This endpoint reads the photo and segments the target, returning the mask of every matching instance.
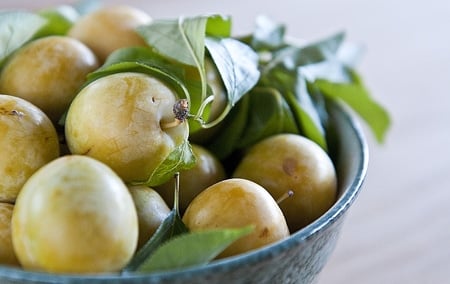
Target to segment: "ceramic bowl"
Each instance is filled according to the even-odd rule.
[[[330,104],[330,117],[333,126],[330,135],[330,153],[336,166],[339,182],[339,194],[337,202],[322,216],[306,227],[294,233],[287,239],[267,247],[245,254],[213,262],[206,266],[170,272],[142,275],[138,274],[129,276],[111,275],[82,276],[78,275],[59,275],[28,271],[12,267],[0,266],[0,283],[6,284],[11,283],[144,283],[197,283],[259,283],[310,283],[314,282],[327,261],[334,248],[347,212],[355,200],[363,184],[368,164],[368,150],[364,135],[357,121],[338,104]]]

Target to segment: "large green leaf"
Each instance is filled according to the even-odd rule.
[[[207,34],[211,36],[229,36],[231,27],[231,21],[227,18],[212,15],[214,16],[202,16],[190,18],[181,17],[175,20],[165,20],[155,21],[148,25],[139,27],[137,31],[146,41],[148,45],[164,56],[173,60],[189,66],[196,67],[198,76],[196,80],[200,82],[199,87],[199,91],[191,92],[190,96],[191,112],[194,114],[193,119],[203,124],[204,120],[203,113],[205,106],[208,95],[208,91],[205,66],[205,38]],[[189,85],[194,87],[198,85],[195,81],[187,81]]]
[[[277,65],[281,65],[290,70],[294,70],[300,66],[333,59],[337,56],[337,53],[344,39],[345,33],[338,33],[323,40],[306,45],[305,46],[289,45],[274,52],[272,61],[270,63],[270,68],[276,67]]]
[[[294,93],[296,105],[291,104],[291,108],[294,108],[293,112],[296,113],[299,119],[300,128],[305,136],[314,141],[324,149],[327,150],[326,138],[326,134],[318,111],[307,88],[307,82],[303,75],[299,73],[297,79]],[[294,102],[290,98],[291,94],[287,91],[287,100],[292,103]]]
[[[28,41],[32,39],[36,32],[46,24],[46,20],[40,16],[32,13],[19,11],[0,11],[0,68],[5,59],[24,44]]]
[[[247,120],[247,116],[249,109],[249,96],[244,96],[236,105],[222,122],[220,126],[220,130],[206,146],[212,152],[221,160],[227,158],[237,147],[238,143],[242,136],[246,126]]]
[[[245,94],[252,88],[255,86],[259,79],[260,73],[258,69],[258,56],[250,47],[232,38],[206,38],[206,46],[221,76],[223,82],[227,91],[228,102],[232,107]]]
[[[151,24],[143,26],[137,28],[137,32],[145,39],[149,46],[156,49],[160,53],[167,57],[179,62],[196,67],[202,70],[204,69],[204,63],[205,44],[204,42],[206,35],[224,37],[229,37],[231,28],[231,22],[229,18],[223,17],[216,15],[210,16],[201,16],[189,18],[180,17],[173,20],[154,20]]]
[[[324,149],[327,149],[325,134],[325,130],[318,111],[310,94],[307,87],[307,82],[304,76],[296,70],[291,71],[286,69],[279,65],[277,68],[271,69],[269,73],[265,74],[259,84],[260,85],[266,87],[272,87],[277,89],[281,93],[288,104],[294,117],[301,134],[314,141]]]
[[[313,82],[317,79],[325,79],[329,81],[336,82],[347,83],[352,81],[352,76],[347,66],[335,59],[330,59],[330,60],[318,62],[302,66],[297,69],[297,72],[301,74],[308,82]]]
[[[189,267],[205,265],[212,260],[226,248],[236,240],[250,233],[253,229],[251,226],[237,229],[219,229],[193,232],[180,235],[171,239],[162,245],[138,268],[137,272],[146,273],[155,272],[159,272]]]
[[[122,63],[127,62],[138,64],[145,66],[149,69],[160,70],[158,73],[165,73],[168,77],[175,78],[180,83],[178,84],[186,85],[184,75],[186,71],[187,66],[171,61],[150,49],[151,48],[139,46],[141,47],[128,47],[119,49],[110,54],[101,68],[98,69],[97,72],[101,72],[105,70],[111,69],[113,65]],[[186,94],[182,94],[183,98]]]
[[[101,66],[100,70],[105,69],[112,65],[119,63],[126,62],[134,62],[145,63],[152,66],[156,65],[156,66],[160,67],[164,66],[165,67],[170,65],[167,59],[154,52],[150,48],[143,46],[137,46],[135,47],[129,47],[121,48],[112,52],[106,59],[102,66]]]
[[[121,61],[123,62],[112,63],[111,65],[105,66],[89,74],[85,83],[84,86],[89,84],[94,81],[100,78],[113,74],[123,72],[136,72],[148,74],[157,78],[161,80],[170,86],[175,91],[179,98],[189,98],[189,92],[186,87],[184,83],[177,76],[170,72],[166,71],[161,68],[144,63],[142,63],[135,61]]]
[[[157,250],[159,246],[166,242],[170,239],[178,235],[184,234],[188,232],[188,228],[184,224],[181,219],[177,210],[174,208],[170,213],[164,220],[153,235],[141,249],[137,251],[137,252],[127,265],[122,272],[126,274],[133,272],[139,269],[144,262]]]
[[[238,148],[244,148],[252,145],[265,138],[282,132],[299,133],[294,117],[288,105],[282,95],[275,88],[255,88],[249,95],[251,107],[248,112],[248,119],[246,127],[238,144]]]
[[[307,88],[309,80],[314,80],[319,77],[342,81],[348,81],[348,72],[344,65],[337,60],[337,54],[344,38],[344,33],[338,33],[323,40],[305,45],[299,45],[292,43],[283,41],[281,38],[284,33],[283,27],[266,19],[259,26],[259,41],[254,40],[254,44],[264,51],[261,56],[266,56],[270,60],[260,59],[262,74],[258,86],[269,87],[274,87],[282,94],[289,105],[297,124],[303,135],[314,141],[323,148],[327,150],[325,129],[321,119],[320,112]],[[268,30],[263,30],[264,25]],[[267,52],[270,52],[270,56],[267,56]]]
[[[390,123],[390,118],[388,113],[381,105],[374,101],[365,87],[357,81],[354,83],[336,83],[321,79],[314,81],[314,85],[327,97],[334,100],[339,100],[345,103],[350,107],[366,122],[373,132],[376,138],[379,142],[383,142]]]
[[[203,69],[203,64],[205,48],[204,41],[207,21],[208,17],[185,18],[181,17],[174,20],[154,20],[151,24],[143,26],[137,28],[138,33],[143,37],[150,46],[154,48],[160,53],[167,57],[185,64],[197,67]]]

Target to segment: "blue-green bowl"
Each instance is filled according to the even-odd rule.
[[[82,276],[78,275],[60,275],[28,271],[13,267],[0,266],[0,283],[4,284],[13,283],[139,283],[209,283],[310,283],[314,282],[327,261],[336,244],[337,238],[348,210],[355,200],[362,186],[366,174],[368,163],[368,150],[364,135],[358,123],[339,104],[330,104],[330,118],[333,125],[329,140],[331,147],[330,152],[336,166],[339,182],[339,196],[337,202],[322,216],[306,227],[294,233],[287,239],[267,247],[245,254],[213,262],[206,266],[169,272],[144,275],[129,275],[125,276],[109,275]]]

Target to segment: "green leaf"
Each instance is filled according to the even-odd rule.
[[[327,147],[325,130],[322,124],[319,113],[308,91],[307,86],[307,82],[303,75],[298,73],[297,83],[295,89],[295,98],[297,105],[293,108],[297,109],[293,112],[297,114],[299,118],[300,127],[304,135],[310,139],[314,141],[325,150],[327,150]]]
[[[251,108],[249,109],[248,120],[242,136],[238,144],[238,148],[245,148],[269,136],[284,132],[293,133],[299,133],[292,113],[287,103],[281,94],[275,88],[255,88],[249,95]]]
[[[134,256],[123,270],[123,273],[126,274],[137,270],[157,249],[157,248],[170,239],[174,237],[188,232],[188,228],[184,224],[181,219],[176,209],[173,209],[170,213],[164,220],[158,228],[154,234],[140,250]]]
[[[129,47],[121,48],[112,52],[107,58],[103,65],[102,65],[100,69],[105,69],[112,65],[119,63],[126,62],[134,62],[145,63],[149,65],[169,65],[167,60],[163,57],[156,53],[151,50],[150,48],[141,46],[134,47]]]
[[[289,106],[293,114],[298,127],[301,132],[301,134],[314,141],[324,149],[327,149],[325,134],[325,130],[322,124],[321,118],[312,98],[308,91],[307,82],[304,76],[296,70],[291,71],[287,70],[281,66],[277,66],[279,67],[272,69],[269,74],[265,74],[259,84],[265,87],[275,87],[282,94]]]
[[[148,186],[157,186],[162,184],[169,180],[177,171],[188,169],[195,165],[195,156],[190,145],[188,141],[186,140],[175,148],[166,158],[154,171],[149,178],[145,183]]]
[[[207,36],[220,37],[230,37],[231,35],[231,18],[218,15],[213,15],[208,17],[206,28],[206,34]]]
[[[235,241],[244,236],[250,233],[253,229],[251,226],[237,229],[218,229],[205,231],[193,232],[186,234],[180,235],[163,244],[141,265],[137,271],[142,273],[159,272],[189,267],[205,265],[212,260],[226,248]]]
[[[257,68],[257,56],[249,47],[238,41],[228,37],[231,31],[231,21],[227,18],[215,15],[211,16],[202,16],[191,18],[180,18],[176,20],[167,20],[155,21],[148,25],[140,27],[137,30],[150,46],[163,56],[180,63],[196,68],[198,76],[187,70],[185,84],[190,90],[190,101],[191,111],[194,115],[192,119],[199,122],[205,127],[211,127],[218,123],[226,116],[233,105],[247,92],[255,85],[259,77],[259,72]],[[208,42],[209,51],[213,59],[228,92],[229,106],[211,123],[208,118],[208,91],[205,66],[205,46]],[[206,35],[216,37],[215,41],[211,39],[206,40]]]
[[[86,81],[84,85],[85,86],[98,79],[112,74],[123,72],[137,72],[147,74],[154,77],[159,79],[168,84],[175,91],[179,98],[189,98],[189,92],[183,82],[175,74],[174,76],[172,72],[163,70],[163,69],[157,66],[152,66],[148,64],[135,61],[124,61],[116,63],[110,63],[112,65],[104,66],[89,74]]]
[[[41,10],[37,13],[47,20],[47,24],[41,28],[38,32],[35,37],[42,37],[52,35],[65,35],[72,26],[75,21],[80,17],[77,10],[71,6],[67,5],[63,5],[55,8]]]
[[[46,24],[46,20],[40,16],[29,12],[13,11],[0,11],[0,66],[4,63],[5,59],[15,51],[27,42],[32,39],[36,32]]]
[[[385,136],[390,124],[390,117],[386,110],[379,104],[373,100],[365,87],[357,79],[355,83],[335,83],[322,79],[314,81],[314,85],[318,87],[321,92],[327,97],[334,100],[340,100],[344,102],[356,112],[368,125],[377,139],[380,143],[384,141]]]
[[[303,104],[298,103],[298,100],[293,93],[289,92],[285,94],[286,100],[290,106],[291,110],[294,114],[301,129],[301,134],[315,142],[325,150],[328,149],[325,136],[325,132],[324,128],[321,123],[319,114],[318,114],[317,110],[313,107],[311,98],[305,95]]]
[[[289,43],[283,43],[281,38],[284,32],[281,26],[264,19],[265,24],[261,24],[260,29],[264,25],[268,27],[267,31],[259,30],[260,35],[267,32],[267,35],[258,37],[262,38],[260,45],[264,48],[270,45],[263,40],[270,42],[271,36],[274,37],[272,49],[270,52],[269,60],[260,60],[262,73],[258,86],[267,87],[274,87],[282,94],[289,105],[294,116],[298,127],[303,135],[314,141],[324,149],[327,149],[325,128],[322,122],[320,111],[308,89],[308,82],[320,78],[327,78],[338,81],[344,82],[348,82],[350,77],[345,66],[338,59],[338,51],[342,44],[344,37],[344,33],[339,33],[320,41],[305,45],[300,46]]]
[[[299,67],[297,72],[301,74],[309,82],[313,82],[318,79],[325,79],[329,81],[336,82],[347,83],[352,81],[352,77],[347,66],[335,59],[331,59],[331,60],[314,63]]]
[[[226,158],[235,150],[238,143],[243,134],[247,121],[247,116],[249,109],[249,96],[244,96],[236,105],[226,117],[219,126],[221,128],[219,132],[214,137],[210,143],[208,143],[207,148],[218,157],[218,159],[222,160]]]
[[[194,119],[202,122],[203,111],[202,102],[207,98],[208,92],[205,67],[205,38],[208,21],[210,20],[209,32],[213,33],[215,32],[220,33],[224,32],[222,26],[217,29],[217,18],[211,19],[211,17],[201,16],[192,18],[185,18],[181,17],[176,20],[165,20],[155,21],[148,25],[139,27],[137,31],[146,41],[149,45],[162,55],[176,61],[196,68],[198,74],[200,85],[200,92],[190,93],[192,102],[190,100],[191,112],[195,112]],[[194,87],[198,84],[189,84]]]
[[[206,46],[221,76],[223,82],[227,91],[228,102],[232,107],[245,94],[252,88],[255,86],[259,79],[260,75],[258,68],[258,56],[250,47],[232,38],[225,38],[221,39],[217,38],[206,38]]]
[[[154,48],[160,53],[167,57],[185,64],[197,67],[203,67],[203,64],[205,48],[204,42],[206,26],[208,18],[207,17],[185,18],[180,17],[178,20],[154,20],[151,24],[143,26],[137,28],[137,32],[143,37],[150,46]]]
[[[272,57],[273,58],[265,68],[267,70],[281,66],[289,70],[294,70],[301,66],[302,66],[323,61],[331,60],[337,57],[337,53],[344,39],[345,34],[341,32],[320,41],[303,46],[289,45],[273,52]]]
[[[260,16],[256,18],[256,27],[253,33],[251,41],[251,46],[258,50],[263,50],[267,49],[269,50],[277,48],[284,45],[284,40],[286,29],[285,25],[280,24],[275,22],[266,16]]]
[[[110,66],[121,63],[126,62],[134,62],[146,67],[149,69],[156,69],[161,70],[157,73],[165,73],[168,77],[175,78],[179,83],[184,85],[184,76],[186,65],[177,64],[172,61],[170,61],[166,58],[155,52],[151,49],[147,47],[128,47],[119,49],[110,54],[103,65],[99,70],[100,71],[110,68]]]

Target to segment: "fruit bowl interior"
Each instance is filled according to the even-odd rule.
[[[76,283],[80,282],[87,283],[309,283],[314,282],[327,261],[336,244],[339,233],[347,212],[353,203],[361,188],[366,174],[368,163],[368,150],[363,133],[359,125],[347,111],[339,104],[331,103],[329,107],[332,128],[329,136],[330,154],[335,164],[339,183],[339,195],[335,204],[322,216],[306,227],[294,233],[287,239],[264,248],[238,256],[215,261],[206,266],[186,269],[171,272],[148,274],[136,274],[124,276],[110,274],[106,275],[60,275],[29,271],[25,271],[19,268],[0,266],[0,283]]]

